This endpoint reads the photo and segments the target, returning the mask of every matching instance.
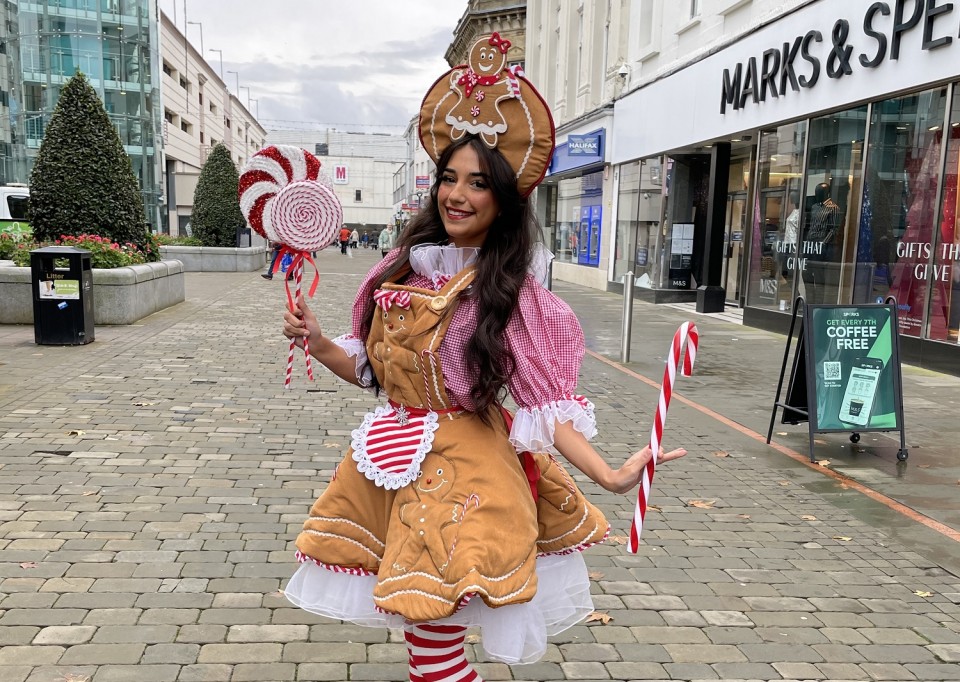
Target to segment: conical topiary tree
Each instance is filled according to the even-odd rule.
[[[223,144],[216,144],[212,150],[201,171],[194,195],[191,222],[193,236],[201,240],[204,246],[225,247],[236,247],[237,229],[245,223],[240,206],[238,193],[239,175],[228,150]]]
[[[30,221],[35,237],[40,241],[56,240],[60,235],[98,234],[121,244],[131,242],[143,248],[148,239],[142,195],[128,155],[97,94],[82,73],[77,72],[63,87],[56,107],[47,127],[30,179]]]

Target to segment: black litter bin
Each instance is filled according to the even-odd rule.
[[[73,247],[45,247],[31,251],[31,283],[33,295],[35,342],[40,345],[80,345],[94,342],[94,317],[93,282],[90,251]]]

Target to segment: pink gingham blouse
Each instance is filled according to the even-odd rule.
[[[518,450],[539,451],[553,445],[555,425],[572,420],[575,429],[589,439],[596,434],[594,407],[590,401],[575,393],[580,365],[585,351],[584,337],[579,321],[567,304],[540,285],[533,276],[528,275],[520,291],[518,306],[505,331],[506,344],[515,361],[515,368],[508,382],[508,389],[518,407],[509,438]],[[471,378],[466,365],[466,348],[476,325],[477,301],[469,296],[462,296],[438,353],[448,394],[455,403],[468,410],[476,409],[470,394]],[[410,259],[414,270],[402,283],[413,287],[437,290],[466,263],[470,262],[475,250],[431,245],[416,258]],[[359,289],[352,316],[352,332],[333,340],[356,360],[358,380],[364,385],[370,385],[369,368],[361,335],[362,319],[370,286],[396,259],[398,251],[394,251],[372,268]]]

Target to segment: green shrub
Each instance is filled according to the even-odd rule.
[[[173,236],[165,234],[158,234],[157,237],[158,244],[162,246],[203,246],[202,241],[196,237],[180,236]]]
[[[12,234],[4,233],[0,233],[0,260],[11,260],[13,255],[16,250],[17,245],[21,240],[15,238]]]
[[[237,228],[243,226],[245,221],[240,207],[238,194],[239,174],[225,145],[217,144],[211,152],[201,171],[193,199],[193,206],[191,220],[193,236],[199,239],[204,246],[219,247],[236,247]]]
[[[93,225],[99,234],[121,244],[132,243],[147,253],[149,236],[140,189],[129,158],[100,99],[83,74],[78,72],[63,87],[56,107],[47,127],[31,177],[29,213],[34,236],[39,242],[49,242],[62,235],[78,235],[89,231]]]

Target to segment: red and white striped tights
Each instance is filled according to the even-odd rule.
[[[409,658],[409,674],[410,682],[483,682],[481,677],[470,666],[466,659],[464,646],[466,627],[431,624],[406,625],[404,632]]]

